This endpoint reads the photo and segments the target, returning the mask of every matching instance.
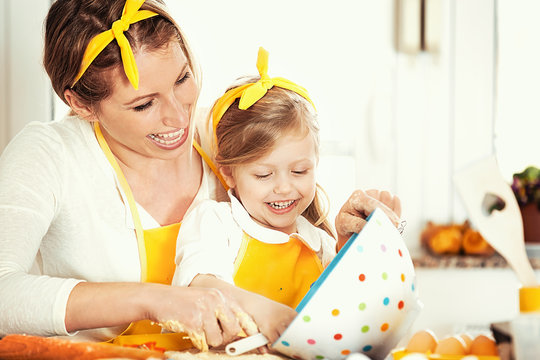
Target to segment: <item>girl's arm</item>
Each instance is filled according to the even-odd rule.
[[[377,208],[381,208],[390,219],[397,227],[400,223],[401,209],[401,203],[399,198],[386,191],[370,190],[366,191],[356,190],[353,193],[342,207],[336,217],[335,224],[338,235],[337,250],[339,251],[347,241],[353,233],[359,233],[366,223],[366,218]]]
[[[213,201],[205,201],[191,211],[184,219],[178,235],[176,259],[177,267],[172,283],[176,285],[187,285],[191,288],[212,288],[220,290],[225,296],[234,299],[254,320],[260,331],[272,342],[276,340],[297,314],[293,309],[262,296],[234,286],[232,276],[234,268],[234,260],[238,252],[243,233],[231,216],[230,205]],[[257,330],[246,332],[248,336]]]

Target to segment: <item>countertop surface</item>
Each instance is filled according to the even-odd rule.
[[[497,253],[491,256],[486,257],[484,256],[450,255],[434,255],[426,252],[415,257],[413,259],[414,266],[418,268],[509,268],[509,265],[503,257]],[[534,269],[540,269],[540,257],[533,257],[529,256],[529,261]],[[527,252],[529,253],[529,248]]]

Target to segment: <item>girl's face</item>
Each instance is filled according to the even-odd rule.
[[[139,89],[135,90],[124,75],[122,67],[112,72],[114,84],[112,94],[109,98],[101,102],[97,117],[107,142],[115,154],[124,153],[165,160],[177,157],[191,147],[190,127],[192,111],[198,95],[198,88],[193,76],[186,57],[178,43],[172,41],[167,48],[151,51],[141,51],[134,54],[139,74]]]
[[[316,184],[315,173],[317,161],[316,146],[313,137],[309,135],[301,135],[289,134],[280,138],[272,151],[254,162],[235,166],[231,168],[230,176],[225,176],[229,186],[234,189],[236,195],[252,218],[263,226],[289,234],[297,231],[296,226],[296,220],[305,210],[313,200],[316,192]]]

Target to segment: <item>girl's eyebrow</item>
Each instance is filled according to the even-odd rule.
[[[146,94],[139,96],[135,98],[124,104],[123,105],[127,107],[137,102],[142,99],[149,97],[153,97],[157,95],[159,93],[155,92],[154,93]],[[177,80],[180,78],[185,71],[188,65],[186,62],[183,67],[180,73],[176,79]]]

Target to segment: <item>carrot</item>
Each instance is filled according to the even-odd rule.
[[[163,353],[155,351],[132,348],[103,343],[81,342],[77,342],[56,338],[52,338],[24,335],[8,335],[0,340],[0,359],[11,360],[38,360],[65,360],[69,359],[88,360],[111,358],[136,359],[146,360],[155,359],[166,359]]]

